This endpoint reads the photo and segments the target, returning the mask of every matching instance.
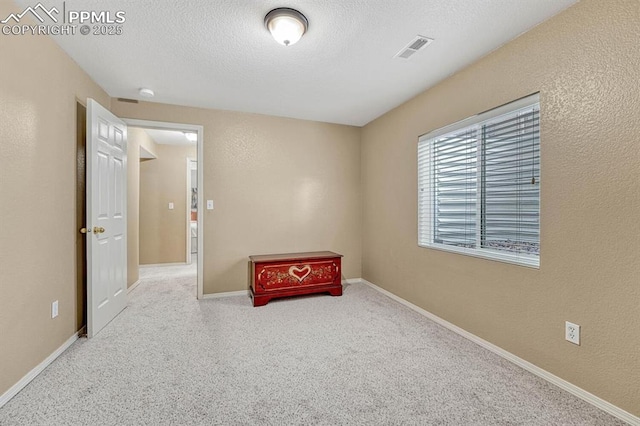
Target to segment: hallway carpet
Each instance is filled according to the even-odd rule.
[[[0,411],[0,425],[455,425],[621,425],[620,421],[436,324],[363,284],[346,285],[343,297],[315,296],[275,300],[263,307],[253,308],[248,297],[243,296],[196,301],[195,266],[168,266],[141,269],[141,284],[131,293],[128,307],[92,340],[80,339]]]

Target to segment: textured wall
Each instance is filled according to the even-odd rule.
[[[143,147],[149,152],[155,155],[156,151],[156,144],[143,129],[133,127],[129,127],[128,132],[128,136],[127,191],[127,273],[127,285],[129,287],[136,283],[139,277],[139,251],[140,191],[140,148]]]
[[[84,102],[90,96],[108,108],[110,104],[110,98],[48,37],[16,36],[1,36],[0,97],[0,238],[0,395],[59,347],[77,331],[78,311],[76,276],[76,125],[76,101]],[[0,17],[20,11],[5,2],[0,2]],[[51,303],[59,299],[59,317],[50,319]]]
[[[585,0],[364,127],[362,138],[363,223],[363,277],[447,320],[503,348],[636,415],[640,415],[640,187],[640,97],[638,87],[640,79],[640,2],[634,0],[607,2]],[[417,204],[416,149],[419,135],[537,91],[541,97],[541,265],[539,270],[417,247]],[[576,346],[564,341],[564,320],[582,325],[582,346]]]
[[[247,289],[247,255],[268,253],[329,250],[344,254],[343,273],[346,278],[360,277],[361,271],[360,128],[251,114],[192,108],[151,103],[130,104],[113,101],[113,112],[121,117],[204,125],[204,184],[202,189],[205,198],[214,200],[215,210],[200,210],[204,216],[204,294]]]
[[[187,212],[187,189],[187,158],[197,158],[197,150],[195,145],[189,146],[179,146],[156,144],[155,151],[156,159],[147,160],[140,163],[139,241],[139,261],[141,265],[165,263],[182,263],[186,262]],[[174,202],[174,209],[169,211],[168,206],[170,202]]]
[[[127,286],[130,287],[138,281],[139,277],[139,193],[140,145],[139,140],[146,135],[141,129],[129,128],[127,136],[127,242]]]

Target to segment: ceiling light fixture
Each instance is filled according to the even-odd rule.
[[[140,88],[139,91],[140,96],[148,98],[150,98],[154,97],[154,91],[150,89],[146,88]]]
[[[265,17],[264,22],[266,27],[271,33],[274,39],[279,43],[286,46],[294,45],[308,29],[308,20],[302,13],[294,9],[288,8],[277,8],[270,11]]]

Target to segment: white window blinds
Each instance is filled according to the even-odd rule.
[[[531,266],[539,266],[540,137],[538,96],[534,95],[436,131],[421,137],[418,146],[418,171],[419,245],[453,251]]]

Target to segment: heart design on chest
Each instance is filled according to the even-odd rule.
[[[289,269],[289,275],[293,276],[294,277],[300,282],[301,282],[311,273],[311,269],[310,265],[306,265],[301,268],[300,268],[296,266],[291,266]]]

